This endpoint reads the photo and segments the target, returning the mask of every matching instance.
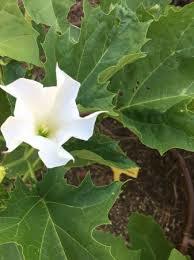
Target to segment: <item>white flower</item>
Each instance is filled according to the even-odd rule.
[[[61,71],[57,65],[56,71],[57,77],[57,87],[43,87],[43,85],[35,81],[27,79],[21,78],[6,86],[0,86],[4,90],[16,98],[16,103],[14,112],[14,116],[10,116],[3,124],[0,128],[5,139],[8,150],[7,152],[10,152],[17,148],[22,142],[24,142],[39,150],[39,155],[41,159],[48,168],[58,167],[66,164],[70,160],[74,159],[71,154],[63,149],[62,145],[72,137],[84,140],[88,140],[93,134],[95,122],[98,115],[104,111],[102,111],[93,113],[85,117],[80,117],[76,102],[76,98],[79,90],[80,84],[62,71]]]

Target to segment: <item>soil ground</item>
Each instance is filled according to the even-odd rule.
[[[127,228],[128,218],[132,212],[138,212],[153,216],[157,222],[161,224],[169,240],[173,242],[177,248],[182,240],[187,214],[186,214],[188,205],[187,196],[187,191],[184,182],[184,178],[175,159],[170,151],[161,157],[158,152],[143,145],[133,133],[126,129],[116,122],[111,119],[105,119],[101,126],[102,131],[107,134],[111,134],[115,139],[119,141],[121,146],[131,159],[135,161],[141,168],[139,176],[136,180],[123,175],[122,180],[129,180],[123,187],[123,191],[120,197],[116,202],[109,215],[113,225],[103,226],[103,229],[111,232],[117,235],[121,235],[128,240]],[[84,168],[76,168],[68,174],[68,178],[71,183],[75,185],[79,184],[88,170],[91,172],[93,180],[96,185],[104,185],[110,183],[113,178],[110,168],[97,165]],[[194,153],[183,151],[180,152],[186,162],[194,183]],[[79,0],[77,5],[72,8],[70,16],[71,21],[76,25],[80,25],[80,18],[83,14]],[[174,4],[179,5],[183,5],[192,1],[180,0],[174,0]],[[190,254],[194,260],[194,249],[190,249]],[[92,0],[93,4],[98,1]]]
[[[124,184],[122,193],[111,210],[109,216],[112,222],[112,225],[103,226],[103,230],[110,231],[117,235],[121,235],[128,241],[128,233],[127,228],[128,218],[132,212],[138,212],[153,216],[158,223],[162,226],[169,240],[178,248],[183,236],[184,229],[187,216],[187,209],[188,205],[187,198],[187,191],[184,182],[184,178],[177,162],[173,157],[170,151],[163,156],[162,156],[155,150],[149,148],[142,144],[135,135],[112,119],[105,119],[102,124],[102,131],[110,133],[111,132],[113,137],[120,142],[121,146],[131,159],[135,161],[141,168],[139,175],[137,179],[130,178],[123,174],[120,179],[123,181],[129,180]],[[96,164],[92,166],[83,168],[76,168],[68,174],[68,179],[72,184],[77,185],[81,182],[87,172],[91,172],[94,183],[99,186],[111,183],[113,179],[112,171],[107,167]],[[193,182],[194,184],[194,153],[183,151],[179,151],[185,160],[192,176]],[[191,248],[190,253],[194,257],[194,252]]]

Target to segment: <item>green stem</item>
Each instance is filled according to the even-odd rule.
[[[1,65],[0,66],[0,84],[3,84],[3,69]]]

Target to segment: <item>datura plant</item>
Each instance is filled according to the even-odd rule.
[[[83,16],[77,25],[71,23],[71,8],[76,4],[76,0],[54,0],[34,1],[0,0],[0,123],[1,127],[0,142],[0,259],[13,260],[133,260],[185,260],[190,258],[181,254],[165,237],[162,230],[151,217],[135,213],[130,216],[128,225],[129,243],[122,238],[103,231],[99,226],[111,223],[107,215],[122,191],[122,184],[117,176],[108,186],[95,187],[88,171],[78,187],[69,184],[66,177],[69,171],[73,174],[72,168],[88,166],[97,163],[111,168],[115,174],[126,173],[132,177],[136,177],[140,167],[127,156],[113,136],[102,130],[102,122],[107,116],[111,120],[124,126],[137,135],[142,143],[159,151],[161,155],[173,148],[180,148],[194,152],[194,46],[194,2],[182,8],[172,6],[168,0],[102,0],[94,5],[87,0],[83,0]]]

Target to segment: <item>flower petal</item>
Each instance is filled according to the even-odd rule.
[[[43,85],[40,83],[33,80],[25,79],[26,78],[21,78],[17,80],[6,86],[4,86],[0,85],[1,88],[8,93],[16,98],[20,98],[23,100],[30,101],[31,104],[32,101],[36,101],[38,96],[40,96],[40,93],[42,93]]]
[[[65,165],[71,160],[75,160],[74,159],[71,154],[66,151],[61,147],[55,147],[49,146],[51,147],[46,147],[46,149],[42,150],[41,149],[38,153],[42,161],[43,161],[47,168],[51,168],[58,167]]]
[[[73,156],[56,143],[51,140],[48,140],[50,139],[39,136],[35,136],[27,140],[26,141],[26,142],[36,149],[40,150],[39,151],[38,153],[40,157],[40,158],[46,166],[48,168],[52,168],[62,166],[66,164],[71,160],[74,160]]]
[[[98,115],[104,112],[105,111],[100,111],[91,114],[83,118],[80,117],[79,119],[74,121],[72,125],[72,131],[73,137],[83,140],[87,140],[93,135],[95,123]]]
[[[39,111],[41,107],[44,107],[44,104],[42,104],[44,99],[43,94],[43,88],[42,84],[32,80],[21,78],[17,80],[6,86],[0,86],[2,89],[8,93],[13,96],[18,100],[22,102],[25,106],[25,109],[29,111],[32,114],[38,114]]]
[[[46,106],[48,110],[53,108],[53,104],[55,103],[57,92],[58,94],[58,88],[56,87],[44,87],[43,90],[44,102],[44,106]]]
[[[52,115],[57,118],[58,122],[61,122],[61,125],[70,121],[72,121],[72,119],[76,119],[79,118],[79,111],[76,104],[76,98],[79,90],[80,84],[80,83],[76,81],[69,76],[58,67],[58,64],[56,68],[57,80],[57,92],[54,105],[53,104]]]
[[[60,95],[62,99],[70,100],[71,99],[75,100],[78,94],[79,89],[80,85],[81,84],[72,78],[59,68],[58,64],[56,67],[57,83],[59,94]]]
[[[21,99],[17,99],[15,104],[14,115],[16,117],[20,119],[24,119],[28,118],[29,120],[32,119],[33,121],[33,115],[31,111],[29,110]]]
[[[74,137],[83,140],[88,140],[93,134],[95,124],[97,116],[106,111],[100,111],[89,115],[83,118],[79,117],[79,119],[75,120],[74,120],[67,125],[60,131],[58,133],[56,136],[56,142],[57,142],[61,145],[65,143],[67,141],[72,137]]]
[[[56,97],[58,87],[47,87],[43,88],[43,85],[35,81],[21,78],[17,80],[6,86],[0,86],[1,88],[16,98],[16,103],[14,113],[14,115],[20,118],[24,118],[29,117],[33,118],[37,121],[41,121],[44,117],[49,117],[48,113],[52,110]]]
[[[2,124],[1,129],[1,131],[5,139],[8,150],[7,152],[10,152],[17,148],[24,140],[26,137],[27,136],[33,133],[33,127],[30,123],[29,121],[21,120],[11,116]]]

